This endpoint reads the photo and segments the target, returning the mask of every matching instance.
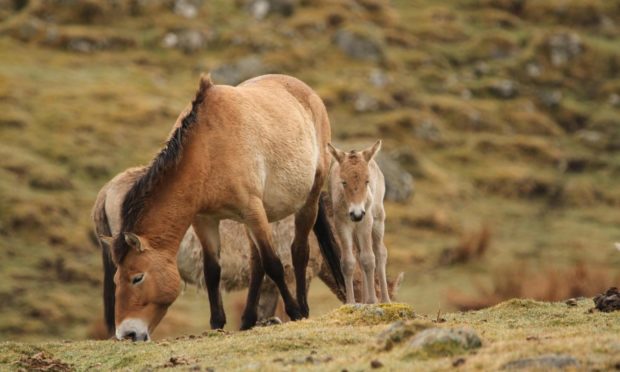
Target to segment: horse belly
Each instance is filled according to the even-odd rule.
[[[314,183],[316,169],[309,163],[280,170],[277,176],[271,176],[266,179],[263,197],[263,202],[269,221],[271,222],[279,220],[289,215],[297,212],[305,203]]]

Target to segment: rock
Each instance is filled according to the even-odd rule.
[[[494,95],[499,98],[506,99],[510,99],[515,97],[518,95],[518,91],[517,84],[510,80],[506,79],[494,82],[493,82],[489,88],[490,93]]]
[[[265,66],[260,57],[256,56],[249,56],[240,59],[232,63],[221,65],[212,70],[211,76],[216,83],[223,84],[236,85],[249,78],[264,74],[269,72],[269,68]]]
[[[463,329],[431,328],[422,331],[415,336],[408,344],[409,350],[415,353],[424,353],[430,356],[441,356],[456,355],[469,350],[481,347],[482,343],[480,338],[473,330]]]
[[[376,359],[370,362],[370,365],[372,369],[377,369],[383,367],[383,363],[380,361]]]
[[[620,310],[620,292],[617,287],[612,287],[603,294],[596,296],[593,300],[597,309],[604,312],[608,312]]]
[[[359,113],[374,112],[379,110],[380,106],[379,101],[374,97],[364,92],[361,92],[357,94],[356,93],[353,103],[355,111]]]
[[[365,35],[345,29],[340,29],[335,35],[332,42],[348,56],[355,59],[366,60],[376,62],[383,60],[384,56],[383,49],[379,42]]]
[[[369,76],[369,80],[372,85],[380,88],[384,87],[391,82],[390,78],[383,70],[379,69],[374,69],[370,72]]]
[[[384,175],[386,188],[385,199],[389,201],[399,202],[401,203],[406,201],[411,197],[414,192],[414,180],[412,175],[403,168],[398,162],[387,155],[380,152],[375,158],[376,161]]]
[[[175,0],[173,7],[173,12],[178,15],[182,16],[186,18],[191,19],[196,17],[198,13],[199,2],[188,0]]]
[[[257,20],[261,20],[272,14],[279,14],[287,17],[293,15],[297,6],[298,6],[299,0],[252,0],[246,2],[246,6],[250,14]]]
[[[569,367],[579,367],[579,362],[574,357],[567,355],[560,355],[553,354],[530,358],[526,358],[514,360],[507,363],[502,366],[502,369],[529,369],[527,370],[536,369],[565,369]]]
[[[383,351],[390,351],[395,345],[403,342],[422,330],[429,328],[431,324],[426,322],[415,320],[407,322],[400,320],[393,323],[383,331],[377,335],[376,342],[376,349]]]
[[[583,50],[582,41],[578,34],[573,32],[561,32],[550,36],[547,40],[547,44],[549,53],[549,57],[552,64],[557,67],[565,65],[579,55],[580,55]]]

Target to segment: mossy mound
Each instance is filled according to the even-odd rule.
[[[325,320],[335,322],[342,325],[373,325],[392,322],[399,320],[415,319],[416,315],[412,307],[406,304],[398,303],[391,303],[389,304],[362,304],[344,305],[337,309],[325,315],[322,319]]]

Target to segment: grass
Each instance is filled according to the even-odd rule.
[[[618,27],[603,20],[618,15],[619,8],[602,1],[569,1],[574,7],[562,12],[562,0],[531,1],[521,10],[518,1],[488,0],[422,0],[364,1],[365,6],[351,6],[351,2],[307,1],[290,18],[274,15],[258,22],[231,1],[213,0],[203,4],[198,18],[186,19],[155,3],[133,15],[121,0],[120,13],[112,13],[107,4],[87,0],[87,8],[53,8],[61,3],[33,1],[18,14],[4,9],[0,15],[0,247],[0,339],[30,341],[66,339],[81,340],[93,335],[101,316],[99,251],[92,242],[89,212],[98,189],[118,171],[150,161],[175,119],[194,93],[199,73],[253,54],[275,71],[296,75],[314,87],[328,104],[334,141],[343,147],[372,144],[379,136],[384,139],[384,150],[417,178],[415,196],[403,204],[387,202],[386,244],[389,251],[389,273],[406,272],[399,298],[422,314],[455,309],[447,292],[456,288],[463,296],[478,296],[477,282],[494,289],[497,271],[507,266],[566,271],[581,261],[610,272],[608,286],[616,285],[620,256],[612,247],[620,238],[618,176],[620,172],[620,134],[617,123],[620,109],[612,94],[620,94],[616,70],[620,63],[617,47]],[[159,338],[205,330],[208,313],[205,295],[190,290],[174,304],[159,330]],[[339,28],[365,30],[384,53],[377,62],[349,59],[331,40]],[[199,30],[207,35],[206,48],[190,53],[161,46],[165,34],[180,29]],[[554,66],[550,58],[549,37],[567,33],[577,35],[581,48],[565,65]],[[315,318],[333,309],[338,302],[317,282],[311,288],[311,311]],[[70,41],[78,36],[111,43],[119,38],[130,42],[81,54],[69,47]],[[230,329],[236,328],[244,293],[225,295]],[[468,257],[456,265],[439,265],[442,250],[458,249]],[[376,108],[361,113],[354,104],[361,93],[376,99]],[[517,95],[502,97],[497,88],[506,80],[514,81]],[[492,235],[489,245],[467,235],[487,226]],[[384,86],[374,86],[369,77],[378,69],[389,78]],[[55,20],[33,11],[42,3],[46,12],[57,11]],[[26,38],[31,26],[39,31]],[[61,36],[51,43],[55,31]]]
[[[305,370],[368,370],[372,361],[380,361],[386,370],[449,370],[457,359],[464,358],[464,370],[497,370],[510,361],[550,354],[570,355],[578,361],[580,368],[591,369],[610,369],[619,362],[617,355],[617,335],[620,330],[620,313],[588,312],[593,304],[591,300],[580,300],[572,308],[563,303],[546,303],[529,300],[512,300],[482,311],[442,314],[445,321],[433,324],[432,319],[418,317],[412,332],[395,338],[392,347],[384,351],[378,336],[404,309],[408,312],[413,309],[397,304],[358,308],[354,325],[350,323],[351,307],[340,307],[321,318],[240,332],[209,331],[176,339],[166,339],[155,342],[136,344],[126,342],[104,341],[56,342],[32,344],[9,342],[0,343],[0,366],[11,369],[29,362],[27,358],[44,351],[49,358],[66,364],[78,371],[92,369],[153,369],[168,366],[180,370],[213,368],[217,370],[285,370],[301,368]],[[469,351],[458,349],[442,349],[442,353],[411,353],[407,338],[428,327],[473,329],[481,339],[483,347]],[[381,308],[385,315],[379,324],[374,316],[361,315]]]

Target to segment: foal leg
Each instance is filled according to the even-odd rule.
[[[293,320],[300,320],[302,317],[298,304],[292,296],[285,281],[284,268],[279,258],[276,254],[273,248],[271,233],[271,229],[262,202],[258,197],[249,202],[249,210],[246,216],[246,224],[255,243],[258,249],[263,267],[265,272],[274,282],[278,288],[282,296],[285,306],[285,310],[288,316]]]
[[[264,277],[265,274],[258,249],[248,233],[248,237],[250,240],[250,266],[251,270],[250,277],[250,282],[247,297],[245,310],[242,316],[241,330],[246,330],[251,328],[255,325],[258,318],[257,312],[260,299],[260,292]]]
[[[336,226],[342,247],[341,265],[345,281],[346,295],[346,303],[351,304],[355,303],[354,289],[353,284],[353,277],[355,269],[355,258],[353,252],[353,241],[352,232],[346,224],[339,224],[337,219],[336,221]],[[363,294],[364,288],[363,287],[362,292]]]
[[[373,249],[376,259],[376,264],[377,276],[380,284],[381,296],[381,303],[390,303],[390,301],[386,276],[387,250],[383,242],[384,232],[384,220],[382,219],[375,219],[372,231]]]
[[[376,265],[374,252],[373,251],[371,231],[372,227],[372,222],[370,217],[368,217],[368,221],[361,222],[365,224],[357,227],[360,246],[360,261],[365,279],[364,283],[367,295],[367,303],[373,304],[377,302],[376,291],[375,292],[374,281],[375,269]]]
[[[222,329],[226,322],[226,318],[223,305],[220,288],[221,267],[219,263],[220,250],[219,221],[206,218],[202,216],[196,216],[193,223],[193,227],[201,243],[203,250],[203,266],[205,281],[209,298],[211,315],[210,324],[212,329]]]

